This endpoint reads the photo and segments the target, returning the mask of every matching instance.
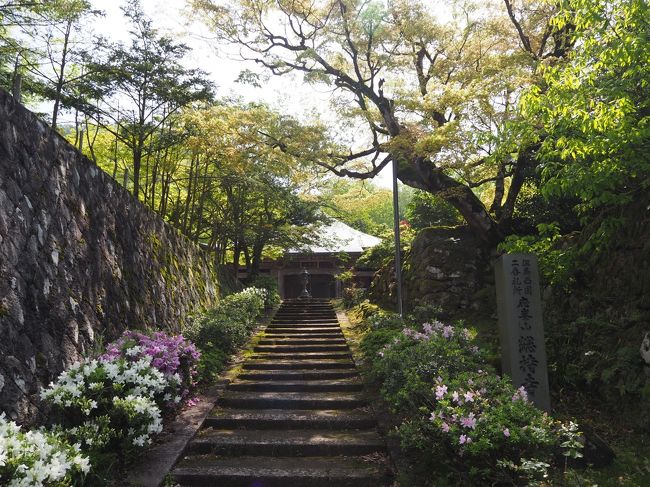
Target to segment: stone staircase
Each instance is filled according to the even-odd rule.
[[[384,441],[376,430],[376,424],[362,391],[362,386],[334,310],[327,300],[310,299],[285,301],[253,350],[253,354],[243,365],[243,371],[228,387],[172,472],[175,481],[184,486],[262,487],[315,487],[325,486],[376,487],[391,485]]]

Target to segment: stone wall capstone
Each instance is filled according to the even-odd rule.
[[[0,91],[0,410],[16,421],[30,421],[39,411],[38,392],[68,366],[90,352],[96,344],[114,339],[126,328],[153,328],[178,331],[191,312],[215,303],[220,291],[216,272],[209,264],[200,250],[138,201],[94,164],[4,91]]]

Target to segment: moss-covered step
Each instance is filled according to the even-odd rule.
[[[340,379],[314,380],[310,381],[302,380],[237,380],[229,385],[229,389],[235,391],[283,392],[350,392],[361,391],[363,386],[362,382],[355,378]]]
[[[237,407],[249,409],[276,409],[280,408],[297,409],[352,409],[365,406],[367,403],[363,395],[356,392],[342,392],[338,393],[326,392],[264,392],[232,391],[228,390],[219,400],[218,405],[225,407]]]
[[[258,343],[258,345],[345,345],[346,341],[343,336],[337,337],[325,337],[327,338],[306,336],[302,336],[285,338],[283,337],[263,337]]]
[[[345,429],[365,429],[374,428],[377,424],[375,418],[367,411],[363,409],[343,410],[332,409],[326,410],[278,409],[253,410],[225,408],[216,408],[205,420],[204,426],[208,427],[228,429],[277,429],[281,430],[292,429],[338,430]]]
[[[295,369],[348,369],[355,366],[352,360],[328,360],[312,360],[306,361],[284,360],[268,360],[264,361],[260,360],[246,362],[242,366],[243,369],[258,370],[272,370]]]
[[[385,444],[382,437],[374,431],[363,431],[352,430],[346,431],[317,430],[236,430],[206,428],[200,431],[188,447],[188,454],[204,454],[208,453],[233,456],[291,456],[300,457],[311,456],[364,455],[385,451]]]
[[[320,379],[331,380],[353,377],[358,377],[358,371],[354,368],[349,369],[315,370],[314,369],[282,370],[259,370],[243,371],[237,378],[241,380],[322,380]]]
[[[218,487],[249,487],[256,485],[267,487],[333,487],[376,487],[387,484],[386,470],[383,464],[356,457],[296,458],[276,458],[242,457],[235,459],[212,456],[189,457],[180,464],[174,474],[175,481],[185,486]]]

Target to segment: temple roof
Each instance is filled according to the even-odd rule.
[[[288,249],[287,254],[294,254],[313,253],[316,254],[328,254],[344,252],[347,253],[361,253],[367,249],[377,245],[382,241],[379,238],[359,231],[336,219],[331,219],[331,223],[322,226],[318,231],[317,244],[306,245],[298,249]]]

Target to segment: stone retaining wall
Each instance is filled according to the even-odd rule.
[[[219,294],[218,278],[200,250],[134,198],[94,164],[5,92],[0,91],[0,410],[19,421],[31,420],[38,411],[38,390],[56,377],[62,370],[101,343],[114,339],[126,328],[153,327],[177,332],[189,313],[216,302]]]
[[[491,278],[490,270],[486,271],[486,259],[482,252],[482,245],[467,227],[433,227],[421,230],[417,235],[404,259],[402,271],[403,277],[404,300],[407,310],[419,304],[430,304],[439,306],[445,313],[455,317],[459,312],[478,309],[479,303],[472,298],[483,288],[486,275]],[[394,261],[389,265],[379,270],[373,280],[370,292],[373,301],[392,308],[396,304],[396,294]]]

